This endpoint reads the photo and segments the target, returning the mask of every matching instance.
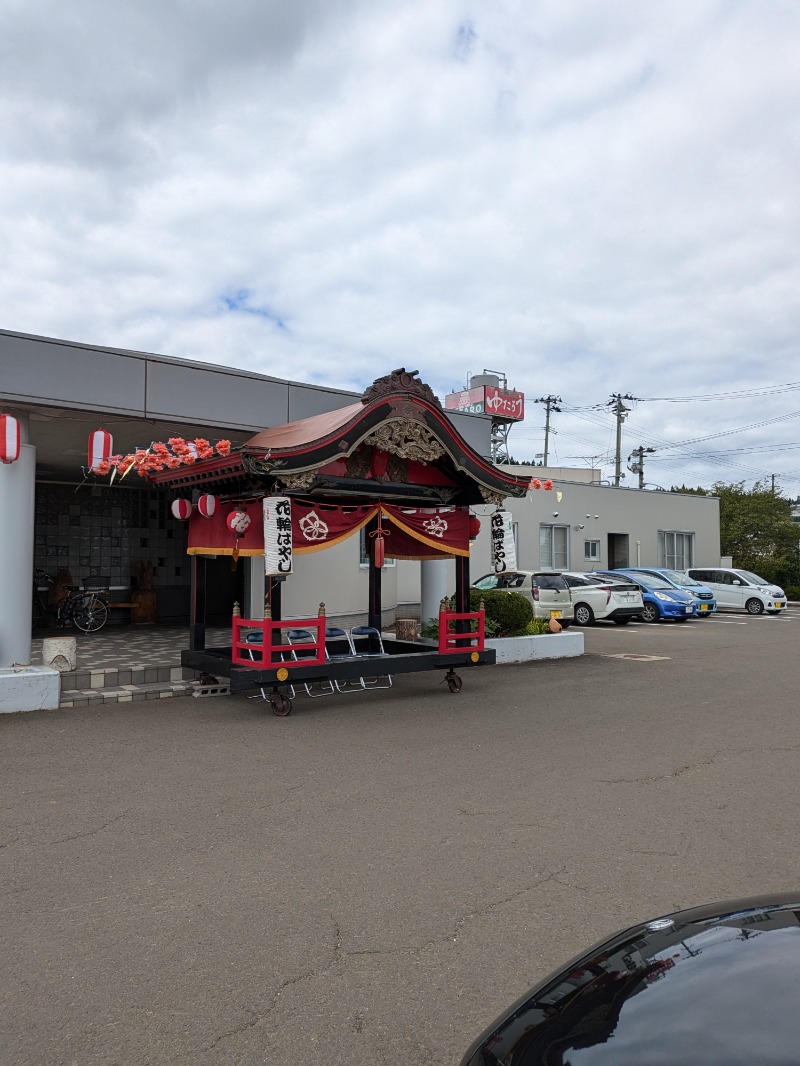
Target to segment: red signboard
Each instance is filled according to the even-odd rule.
[[[524,394],[511,390],[505,390],[495,386],[481,386],[451,394],[445,397],[445,409],[460,411],[466,413],[486,413],[498,420],[516,421],[524,419]]]
[[[485,386],[485,392],[484,407],[485,411],[498,418],[513,420],[524,420],[524,394],[509,390],[505,390],[492,386]]]
[[[470,413],[483,413],[484,409],[484,388],[481,386],[455,393],[450,394],[445,397],[445,409],[454,410]]]

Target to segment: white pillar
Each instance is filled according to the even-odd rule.
[[[245,585],[246,593],[245,606],[242,613],[253,620],[263,618],[266,586],[264,556],[259,556],[246,557],[246,578]]]
[[[22,445],[19,458],[11,464],[0,463],[0,591],[0,667],[30,663],[31,639],[34,539],[34,517],[36,450],[29,442],[27,417],[14,413],[20,424]]]
[[[422,560],[420,564],[421,594],[421,626],[425,626],[429,618],[438,619],[440,602],[442,598],[448,595],[448,586],[453,562],[449,559],[435,560]]]

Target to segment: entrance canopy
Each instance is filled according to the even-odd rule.
[[[531,483],[503,472],[471,448],[444,413],[430,387],[417,380],[417,372],[401,368],[375,381],[363,394],[360,402],[334,411],[263,430],[230,455],[210,458],[149,474],[152,483],[186,495],[192,490],[203,490],[241,508],[268,495],[290,495],[301,505],[329,505],[343,510],[373,504],[373,511],[333,524],[338,533],[315,543],[319,548],[351,534],[377,513],[375,505],[382,504],[381,514],[398,530],[432,552],[445,541],[425,533],[423,518],[417,526],[410,512],[421,509],[462,508],[480,504],[501,504],[506,497],[523,497]],[[294,536],[295,550],[315,550],[313,544]],[[393,554],[390,536],[386,542],[387,554]],[[247,544],[240,542],[239,553],[248,553]],[[413,558],[436,557],[417,552]],[[452,555],[455,538],[446,551]],[[456,545],[468,549],[468,542]]]

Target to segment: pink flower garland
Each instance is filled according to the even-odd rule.
[[[168,438],[168,443],[155,442],[147,449],[139,449],[126,455],[115,455],[97,465],[94,472],[100,475],[106,475],[116,470],[123,477],[134,468],[140,477],[145,477],[151,473],[193,464],[197,461],[212,458],[215,453],[222,458],[231,454],[232,446],[230,440],[220,440],[213,446],[205,438],[198,438],[188,442],[182,437]]]

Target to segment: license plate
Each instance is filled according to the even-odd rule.
[[[783,608],[785,605],[783,601],[775,601],[774,607],[778,608]]]
[[[686,606],[685,609],[685,613],[689,614],[692,613],[693,608],[690,606]]]
[[[562,616],[562,612],[559,610],[551,610],[550,615],[551,618],[559,618]]]
[[[700,611],[708,611],[709,609],[709,605],[707,604],[701,604],[699,605]]]

